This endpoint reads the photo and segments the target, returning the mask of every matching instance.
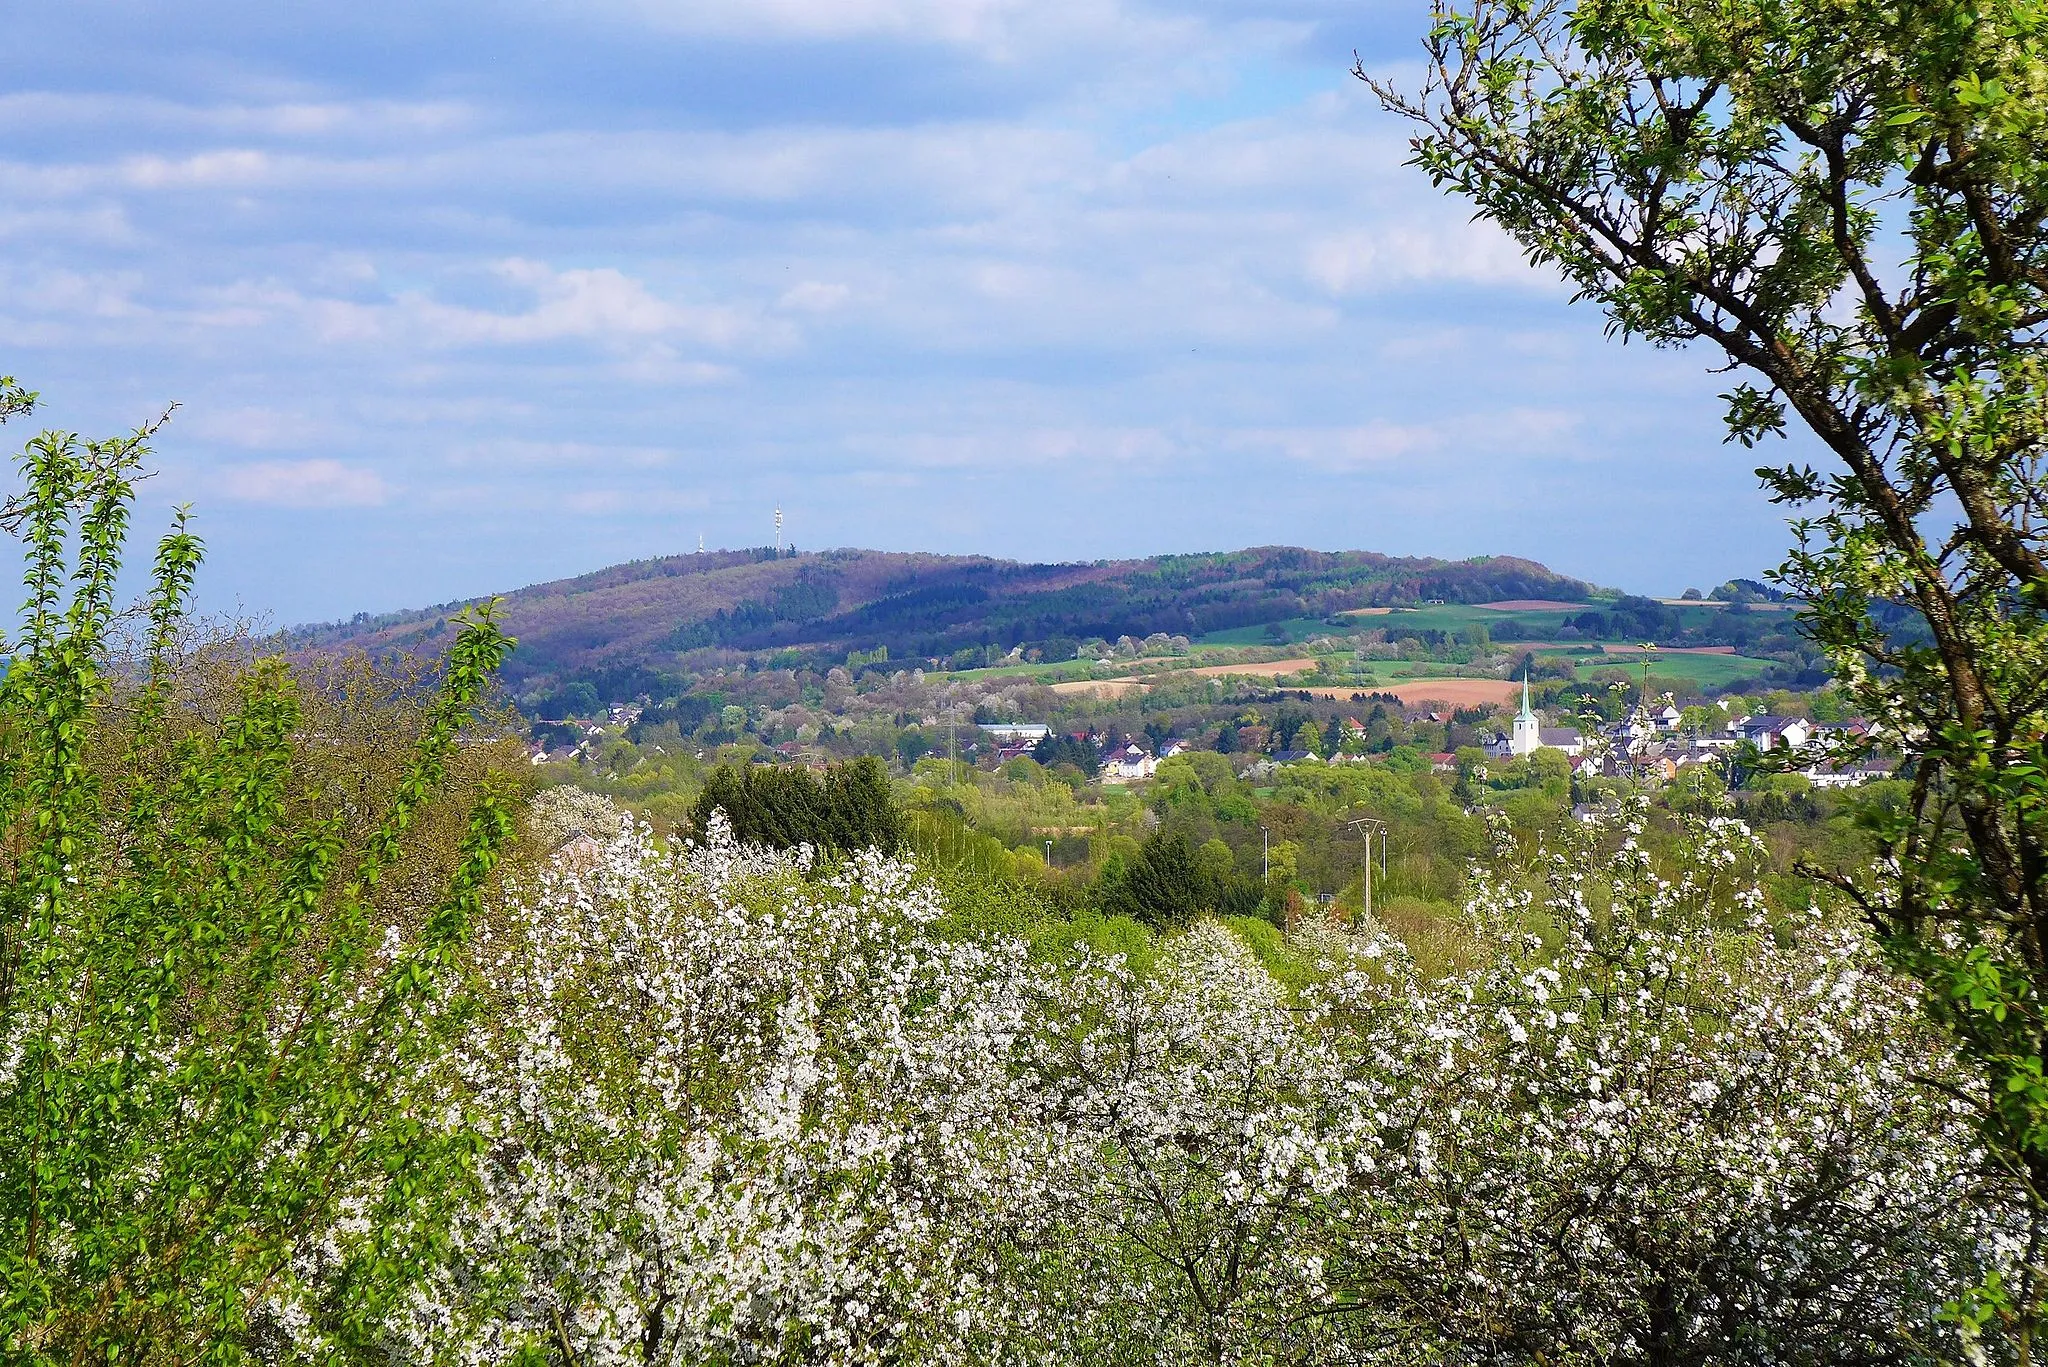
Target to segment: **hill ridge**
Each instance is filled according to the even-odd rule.
[[[849,652],[888,650],[890,658],[943,658],[965,651],[1029,646],[1057,650],[1087,639],[1165,634],[1191,636],[1372,606],[1527,598],[1587,601],[1593,586],[1518,556],[1479,556],[1456,560],[1277,546],[1090,561],[1030,562],[987,556],[842,548],[804,552],[766,548],[696,552],[629,561],[488,596],[292,629],[280,634],[291,650],[436,651],[450,635],[449,615],[496,596],[504,626],[522,642],[507,666],[507,684],[519,693],[574,676],[623,671],[661,677],[763,655],[819,667],[842,662]]]

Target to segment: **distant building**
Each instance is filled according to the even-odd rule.
[[[1869,757],[1864,759],[1840,763],[1824,763],[1815,765],[1801,771],[1815,788],[1842,788],[1853,787],[1876,780],[1897,777],[1898,762],[1884,757]]]
[[[1156,758],[1133,743],[1104,757],[1102,773],[1105,782],[1127,782],[1148,779],[1156,772],[1157,764]]]
[[[1033,745],[1047,738],[1050,734],[1049,727],[1043,724],[1013,723],[980,724],[979,729],[1002,745],[1021,743]]]
[[[1523,681],[1521,707],[1512,724],[1509,741],[1510,754],[1515,757],[1525,757],[1542,746],[1540,721],[1531,709],[1528,678],[1526,674]]]
[[[1739,741],[1745,741],[1755,745],[1761,750],[1768,750],[1780,746],[1795,749],[1805,744],[1811,734],[1810,724],[1803,719],[1764,714],[1761,714],[1731,722],[1730,729]]]
[[[1560,750],[1568,756],[1577,756],[1584,751],[1584,738],[1576,729],[1544,727],[1531,707],[1528,677],[1524,675],[1521,710],[1513,720],[1511,730],[1503,746],[1499,744],[1487,747],[1490,754],[1498,758],[1521,758],[1544,748]]]

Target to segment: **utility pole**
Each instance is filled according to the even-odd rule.
[[[1270,833],[1265,826],[1259,825],[1262,835],[1262,880],[1270,892]]]
[[[1345,823],[1348,828],[1364,827],[1365,848],[1362,869],[1362,916],[1368,923],[1373,917],[1373,881],[1372,836],[1375,830],[1379,832],[1381,848],[1381,873],[1383,880],[1385,873],[1386,829],[1383,823],[1371,818],[1360,818]]]

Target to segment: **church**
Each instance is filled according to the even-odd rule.
[[[1584,751],[1584,739],[1577,729],[1545,727],[1531,708],[1528,677],[1525,672],[1520,710],[1512,722],[1509,734],[1487,747],[1497,758],[1523,758],[1542,748],[1556,749],[1569,756],[1577,756]]]

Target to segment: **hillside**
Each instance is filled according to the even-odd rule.
[[[574,679],[589,680],[606,696],[631,696],[676,673],[767,651],[783,662],[841,663],[849,652],[887,652],[890,659],[945,658],[967,650],[1038,648],[1055,658],[1081,640],[1163,632],[1193,637],[1372,606],[1533,598],[1585,601],[1590,587],[1527,560],[1494,556],[1461,561],[1270,547],[1235,551],[1092,563],[1030,564],[980,557],[846,550],[799,554],[768,549],[693,554],[638,561],[503,594],[502,620],[521,643],[506,671],[511,690],[524,695]],[[286,637],[293,650],[431,651],[446,643],[451,605],[294,629]]]

